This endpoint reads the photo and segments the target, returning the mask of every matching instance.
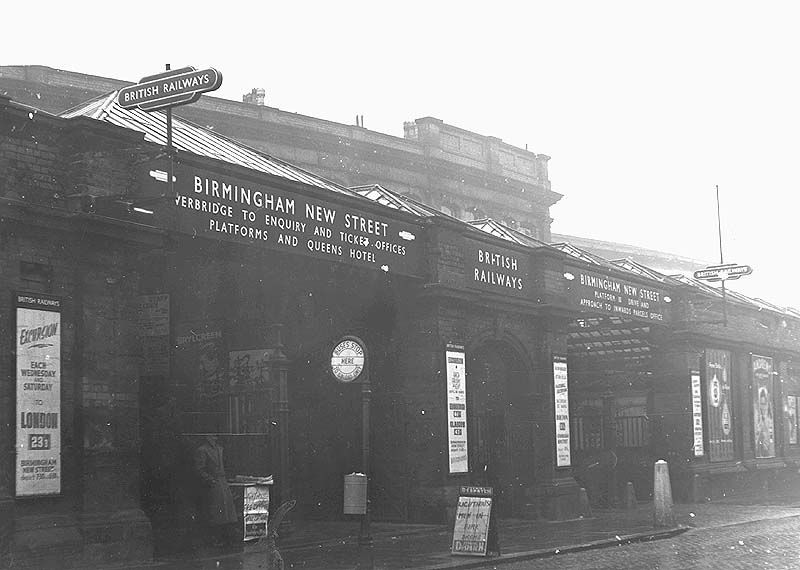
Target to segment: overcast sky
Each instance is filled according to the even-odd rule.
[[[302,2],[148,2],[14,3],[3,8],[4,29],[0,37],[0,65],[41,65],[132,81],[163,70],[165,65],[215,67],[224,75],[223,85],[212,95],[236,100],[255,86],[265,88],[267,105],[351,125],[360,114],[367,129],[403,137],[403,121],[427,116],[549,156],[551,188],[565,196],[552,210],[553,231],[659,249],[714,263],[719,261],[715,185],[720,192],[724,261],[752,265],[754,273],[728,285],[748,295],[800,308],[799,266],[797,261],[800,107],[800,5],[795,2],[626,2],[502,1]]]

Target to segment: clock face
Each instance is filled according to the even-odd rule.
[[[364,368],[365,356],[364,347],[358,342],[354,340],[343,340],[333,349],[331,357],[331,369],[334,376],[339,382],[348,383],[354,381],[360,376]]]

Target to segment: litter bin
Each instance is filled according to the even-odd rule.
[[[362,473],[352,473],[344,475],[343,513],[353,515],[365,515],[367,508],[367,476]]]

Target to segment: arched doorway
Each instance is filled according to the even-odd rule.
[[[533,486],[535,461],[532,389],[532,374],[519,352],[506,342],[493,340],[482,343],[470,354],[466,369],[467,378],[468,418],[471,418],[469,436],[471,475],[474,483],[488,485],[495,488],[497,512],[502,518],[522,515],[529,500],[527,492]]]

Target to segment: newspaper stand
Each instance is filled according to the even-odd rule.
[[[270,488],[273,483],[273,476],[259,477],[238,475],[228,483],[233,495],[242,531],[242,539],[246,542],[268,536],[269,505],[270,501]]]
[[[493,501],[493,488],[478,486],[461,486],[456,511],[451,549],[451,555],[482,556],[488,556],[492,554],[500,557],[500,550],[495,518],[492,513]]]

